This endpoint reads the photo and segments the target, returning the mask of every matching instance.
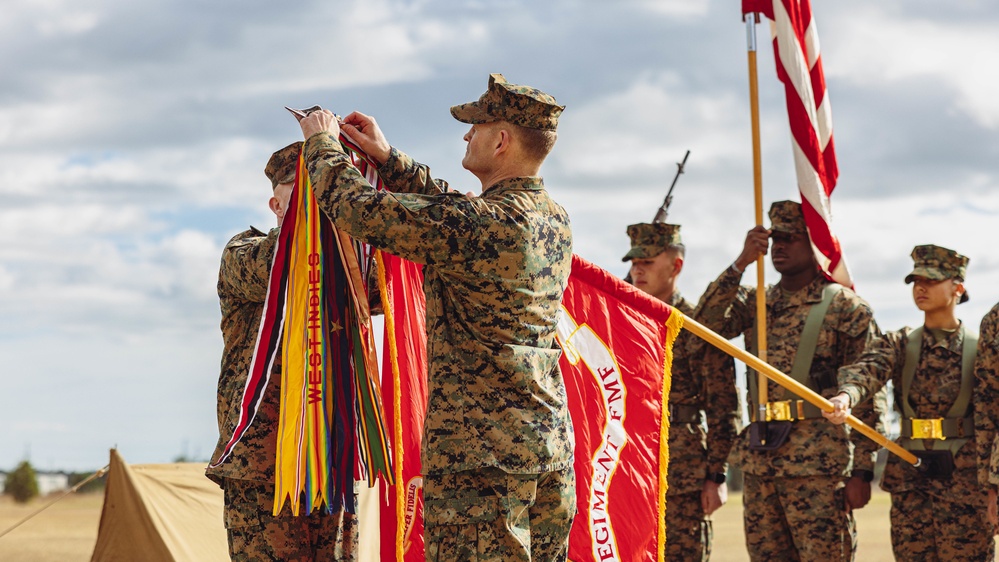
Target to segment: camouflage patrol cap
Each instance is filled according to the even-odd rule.
[[[505,121],[528,128],[544,130],[556,130],[558,118],[565,107],[557,104],[553,97],[532,87],[508,83],[502,74],[490,74],[487,90],[477,101],[451,107],[451,114],[458,120],[465,123],[475,124]]]
[[[272,190],[279,184],[289,182],[294,180],[297,166],[298,158],[304,143],[303,141],[297,141],[273,153],[266,165],[264,171],[265,174],[272,184]]]
[[[919,245],[914,248],[911,254],[914,262],[914,270],[905,277],[905,284],[912,283],[914,277],[921,277],[933,280],[957,279],[964,282],[966,274],[966,270],[969,258],[949,249],[933,245]],[[960,303],[968,302],[969,298],[966,291],[961,298]]]
[[[773,202],[768,214],[771,222],[771,230],[775,232],[781,232],[790,234],[801,233],[807,233],[803,215],[800,203],[788,200]]]
[[[682,244],[680,233],[680,225],[659,223],[641,223],[628,226],[627,230],[632,246],[622,261],[626,262],[636,258],[641,259],[653,258],[666,250],[668,246]]]

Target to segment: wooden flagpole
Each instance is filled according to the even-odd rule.
[[[757,71],[756,23],[758,23],[758,14],[754,12],[744,15],[747,29],[749,78],[753,151],[755,218],[757,226],[763,226],[762,172]],[[757,356],[762,362],[767,363],[767,349],[765,265],[764,256],[757,258],[757,289],[756,294],[757,326],[756,330]],[[759,371],[757,380],[758,398],[756,421],[767,421],[767,408],[768,396],[767,377]]]
[[[683,318],[683,327],[707,342],[731,356],[738,359],[757,371],[763,377],[765,383],[767,377],[825,412],[833,412],[833,405],[824,397],[751,354],[735,346],[718,334],[671,307],[671,314],[680,314]],[[851,415],[847,419],[846,424],[894,454],[915,466],[919,466],[919,459],[912,453],[865,424],[857,418]]]

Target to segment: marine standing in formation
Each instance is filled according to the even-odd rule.
[[[785,434],[763,443],[750,439],[752,432],[744,429],[734,448],[736,461],[745,472],[744,519],[747,547],[753,561],[793,560],[808,561],[853,560],[856,535],[851,509],[862,507],[869,499],[876,445],[862,436],[824,422],[819,410],[774,383],[768,383],[772,428],[780,427]],[[755,332],[756,289],[739,285],[744,269],[767,251],[772,236],[772,262],[782,279],[766,293],[767,362],[818,393],[829,396],[837,390],[836,369],[855,360],[878,331],[870,307],[851,290],[824,279],[811,248],[800,205],[790,201],[774,202],[769,212],[771,231],[758,226],[748,233],[742,254],[705,291],[695,312],[695,318],[728,339],[745,333],[749,349]],[[747,376],[752,410],[756,414],[756,382],[752,372]],[[865,416],[871,422],[873,412]]]
[[[980,398],[975,409],[976,435],[979,459],[979,484],[987,491],[988,513],[989,520],[994,530],[999,530],[999,509],[997,509],[997,486],[999,486],[999,445],[996,441],[999,425],[999,304],[996,304],[983,318],[980,325],[979,341],[975,365],[976,389]]]
[[[266,390],[253,423],[235,446],[226,462],[206,471],[207,476],[224,489],[224,518],[231,559],[238,561],[302,560],[355,560],[358,530],[354,515],[341,511],[330,514],[321,509],[307,516],[294,516],[287,505],[277,517],[272,515],[275,490],[274,474],[281,380],[280,352],[278,354]],[[217,411],[220,438],[213,459],[219,458],[238,420],[241,399],[249,372],[266,296],[275,246],[294,185],[295,171],[302,142],[296,142],[274,153],[264,169],[274,191],[268,205],[277,218],[278,227],[265,234],[253,227],[233,237],[226,245],[222,255],[218,284],[224,349],[218,386]]]
[[[726,502],[727,496],[726,478],[727,458],[736,435],[738,414],[734,361],[731,357],[687,331],[681,331],[673,347],[672,380],[669,397],[670,428],[668,440],[669,452],[665,559],[673,562],[709,560],[713,534],[709,516]],[[693,307],[675,287],[684,264],[685,252],[678,224],[633,224],[626,229],[632,245],[622,261],[631,261],[630,275],[637,288],[688,315],[693,314]]]
[[[357,239],[424,266],[428,351],[428,404],[423,443],[425,549],[427,561],[480,559],[553,561],[566,559],[569,531],[576,509],[572,432],[565,387],[558,364],[561,352],[555,340],[557,319],[571,264],[572,238],[567,212],[548,195],[538,171],[555,142],[558,117],[563,109],[551,96],[531,87],[509,84],[501,74],[492,74],[486,91],[477,101],[451,107],[453,117],[472,126],[464,137],[468,147],[461,164],[481,181],[482,193],[475,198],[447,190],[447,184],[432,179],[428,168],[390,146],[372,118],[355,112],[344,119],[344,129],[379,166],[379,173],[389,191],[377,191],[359,175],[340,146],[338,122],[329,111],[314,112],[300,122],[306,140],[305,157],[319,206],[339,228]]]
[[[891,539],[895,558],[904,562],[934,560],[991,561],[994,557],[993,527],[987,520],[987,487],[981,483],[979,451],[991,451],[995,432],[992,421],[986,429],[978,410],[994,407],[980,391],[987,389],[994,391],[997,382],[992,371],[979,363],[979,380],[976,384],[975,358],[978,347],[977,334],[956,317],[956,306],[969,300],[964,285],[968,258],[952,250],[933,245],[921,245],[911,251],[915,266],[904,282],[913,284],[914,303],[924,314],[924,325],[914,329],[908,327],[887,333],[872,343],[856,363],[839,369],[840,393],[830,400],[836,409],[825,416],[836,423],[843,423],[852,404],[860,404],[890,380],[894,386],[894,407],[901,417],[899,444],[921,458],[922,470],[897,457],[889,456],[881,487],[891,494]]]

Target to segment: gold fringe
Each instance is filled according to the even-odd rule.
[[[401,376],[398,361],[398,349],[395,337],[395,319],[387,290],[385,266],[381,250],[375,250],[379,291],[385,318],[384,322],[388,342],[389,359],[392,371],[393,381],[393,405],[394,409],[393,432],[393,444],[394,448],[396,505],[396,529],[395,544],[396,560],[402,562],[404,555],[403,544],[404,540],[403,533],[405,526],[405,488],[403,476],[403,455],[401,405]]]
[[[671,386],[671,367],[673,359],[673,346],[678,335],[684,324],[684,316],[670,306],[670,315],[665,324],[667,331],[664,352],[663,379],[659,463],[659,508],[658,529],[659,537],[658,562],[664,562],[666,542],[666,526],[665,521],[666,507],[666,497],[668,489],[668,472],[669,454],[668,439],[670,424],[668,413],[668,403]]]

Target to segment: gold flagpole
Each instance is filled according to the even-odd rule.
[[[749,77],[750,89],[751,120],[753,151],[755,218],[757,227],[763,225],[762,176],[757,70],[756,22],[758,24],[758,13],[749,13],[744,16],[747,28]],[[756,330],[757,356],[763,363],[767,362],[766,302],[765,271],[764,256],[757,258],[757,289],[756,294],[757,326]],[[755,420],[762,422],[767,421],[768,386],[766,376],[760,371],[757,378],[758,409]],[[761,438],[765,439],[764,431]]]
[[[718,334],[683,314],[677,309],[671,307],[671,314],[683,315],[683,327],[707,342],[758,371],[765,381],[767,377],[825,412],[832,412],[834,408],[828,400],[802,384],[751,354],[735,346]],[[910,452],[862,422],[850,414],[846,422],[849,426],[908,462],[916,466],[920,464],[918,458]]]

